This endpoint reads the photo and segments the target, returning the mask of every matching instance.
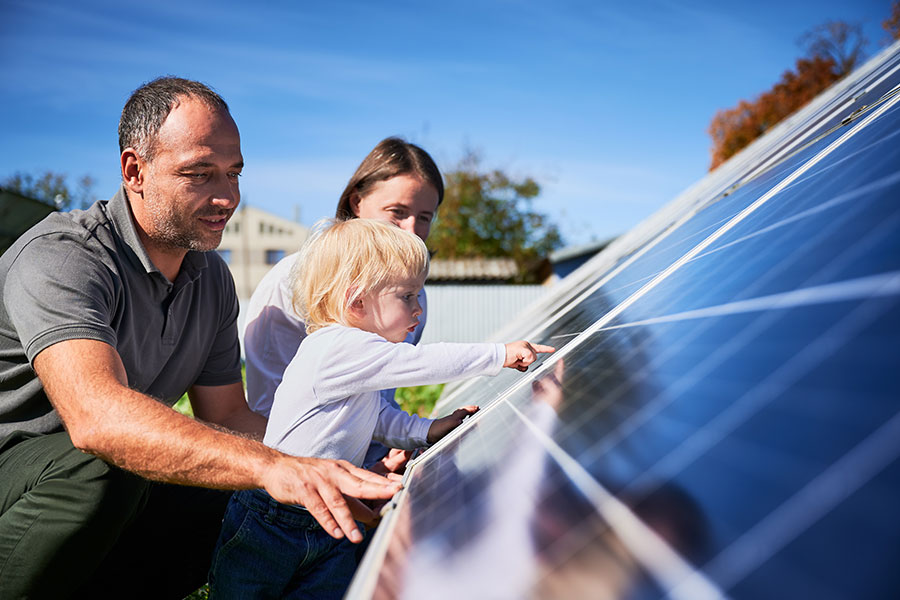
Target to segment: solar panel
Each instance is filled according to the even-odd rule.
[[[771,597],[882,598],[900,591],[900,519],[894,514],[900,498],[900,68],[900,45],[894,44],[577,271],[495,337],[506,340],[525,338],[559,347],[524,376],[514,372],[448,387],[437,409],[442,415],[463,404],[480,403],[483,411],[409,465],[404,486],[378,530],[349,592],[353,598],[767,598]]]

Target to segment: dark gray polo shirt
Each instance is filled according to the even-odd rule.
[[[176,280],[172,283],[154,267],[139,239],[123,188],[109,201],[96,202],[89,210],[51,214],[24,234],[0,259],[0,440],[15,429],[43,433],[61,430],[60,418],[50,404],[30,364],[37,354],[55,343],[76,338],[103,341],[116,349],[123,362],[131,388],[173,404],[191,385],[218,386],[241,381],[240,356],[237,328],[238,303],[231,274],[217,253],[188,252]]]

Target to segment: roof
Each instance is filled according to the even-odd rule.
[[[610,238],[600,241],[593,241],[583,244],[569,246],[550,253],[550,261],[555,264],[561,262],[586,255],[592,255],[600,252],[616,238]]]
[[[40,201],[20,194],[10,190],[0,188],[0,253],[6,250],[22,234],[46,216],[56,210],[55,206]]]
[[[432,283],[438,281],[507,281],[515,278],[518,272],[518,268],[515,261],[510,258],[480,258],[446,259],[433,259],[430,264],[428,281]]]

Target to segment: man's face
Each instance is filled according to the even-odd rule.
[[[243,166],[238,129],[228,112],[211,109],[201,102],[191,98],[181,98],[180,103],[170,112],[159,131],[154,159],[148,164],[144,181],[142,210],[135,210],[135,214],[149,242],[162,251],[183,250],[210,251],[219,245],[225,225],[238,205],[240,198],[238,179]]]

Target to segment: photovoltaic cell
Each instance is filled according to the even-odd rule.
[[[405,486],[382,523],[349,592],[352,598],[767,598],[772,597],[883,598],[900,590],[900,519],[894,515],[900,496],[900,149],[900,45],[895,45],[728,163],[562,283],[558,294],[533,306],[502,334],[505,341],[524,338],[558,347],[524,375],[514,372],[448,387],[437,409],[442,415],[463,404],[481,404],[481,412],[410,465]]]

